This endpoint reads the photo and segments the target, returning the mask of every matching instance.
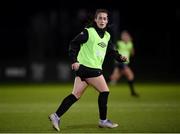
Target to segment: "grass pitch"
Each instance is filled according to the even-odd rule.
[[[113,129],[103,128],[97,128],[98,120],[98,107],[97,102],[98,94],[92,87],[88,87],[87,90],[78,102],[74,104],[62,118],[60,128],[62,133],[121,133],[126,132],[130,133],[133,132],[137,133],[144,132],[148,133],[153,132],[159,133],[168,132],[180,132],[180,84],[162,83],[136,83],[135,87],[140,95],[140,98],[131,97],[127,83],[121,83],[115,86],[109,86],[111,92],[109,96],[108,109],[108,118],[115,122],[119,123],[119,127]],[[0,85],[0,133],[14,133],[12,132],[21,133],[52,133],[57,132],[52,127],[48,119],[48,115],[56,110],[60,103],[71,91],[73,84],[39,84],[41,85],[25,84],[22,85],[18,84],[6,85]]]

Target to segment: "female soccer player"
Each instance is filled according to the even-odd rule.
[[[138,94],[135,91],[133,81],[134,83],[134,74],[130,67],[129,66],[130,60],[130,56],[134,55],[134,49],[132,39],[130,35],[127,31],[123,31],[121,34],[120,40],[117,41],[117,48],[118,52],[124,56],[128,57],[127,58],[127,61],[123,63],[117,63],[110,78],[111,81],[110,82],[111,84],[115,84],[121,77],[123,75],[127,78],[131,93],[132,96],[136,96],[137,98]]]
[[[113,128],[118,126],[118,124],[114,123],[107,119],[106,114],[107,116],[107,104],[109,92],[109,89],[105,80],[102,74],[102,65],[106,54],[106,50],[108,50],[107,53],[108,54],[112,55],[117,61],[122,62],[126,61],[126,57],[121,56],[118,52],[114,50],[111,42],[110,41],[110,35],[107,31],[106,29],[108,22],[108,11],[104,9],[98,9],[95,14],[94,21],[93,25],[90,27],[85,29],[70,42],[69,53],[70,56],[72,61],[72,70],[74,70],[76,74],[74,85],[72,93],[65,98],[64,99],[59,107],[56,112],[50,115],[49,118],[54,128],[58,131],[59,131],[60,119],[63,114],[70,108],[72,104],[79,100],[82,95],[87,87],[88,85],[92,85],[99,93],[98,101],[100,121],[99,119],[99,127],[104,127]]]

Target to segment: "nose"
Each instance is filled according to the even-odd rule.
[[[103,24],[105,21],[103,18],[102,20]]]

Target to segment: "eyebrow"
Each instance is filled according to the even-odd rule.
[[[100,16],[99,18],[109,18],[107,16],[105,17]]]

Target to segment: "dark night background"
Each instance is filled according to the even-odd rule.
[[[131,3],[107,1],[91,1],[89,4],[88,1],[81,1],[85,5],[74,6],[75,2],[67,1],[66,3],[61,1],[9,1],[1,3],[0,40],[0,81],[67,81],[72,78],[70,70],[70,65],[69,58],[67,53],[70,40],[82,30],[97,8],[107,8],[110,12],[110,24],[114,42],[116,41],[121,31],[125,29],[129,31],[133,37],[136,53],[135,58],[132,59],[132,65],[137,80],[146,81],[179,81],[180,71],[178,47],[177,37],[176,33],[178,33],[178,26],[180,15],[180,10],[176,8],[175,12],[171,9],[164,6],[155,5],[154,3],[142,3],[142,5]],[[108,65],[112,63],[112,59],[108,57],[104,65],[104,70],[105,76],[107,79],[112,69],[112,67]],[[174,17],[176,17],[175,22]]]

